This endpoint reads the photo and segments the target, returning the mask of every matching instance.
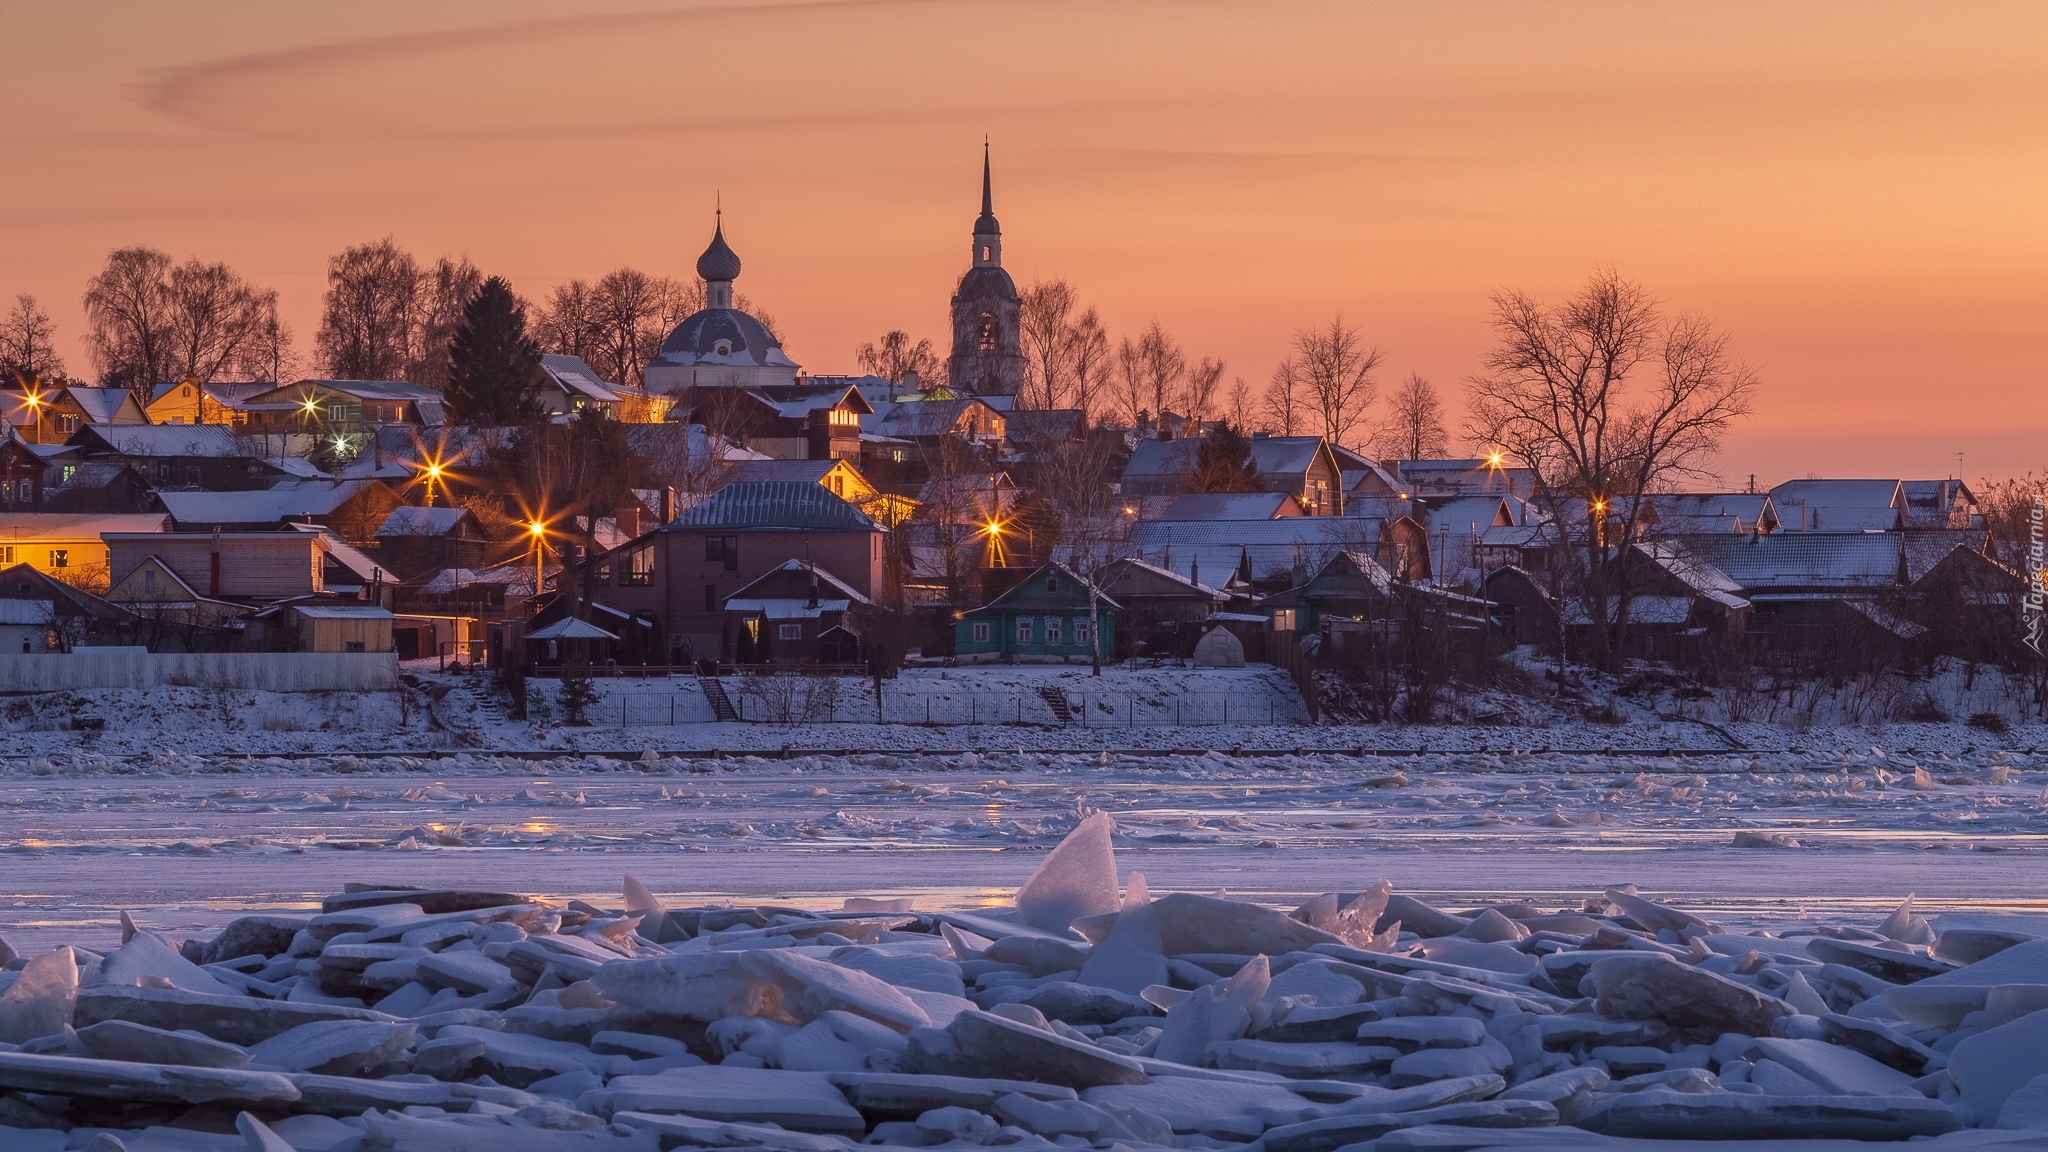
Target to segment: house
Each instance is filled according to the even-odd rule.
[[[579,356],[543,354],[540,359],[545,381],[537,393],[540,406],[553,417],[565,418],[587,411],[595,411],[615,420],[632,423],[657,423],[666,419],[674,401],[668,398],[652,396],[642,389],[606,381]]]
[[[1852,532],[1897,530],[1905,525],[1906,499],[1900,480],[1800,480],[1781,483],[1768,492],[1777,514],[1782,517],[1787,531],[1795,532]]]
[[[68,386],[38,390],[20,389],[0,389],[0,419],[18,430],[23,439],[36,444],[62,444],[82,428],[97,425],[147,425],[149,419],[128,389]]]
[[[1190,493],[1174,496],[1157,518],[1161,520],[1188,521],[1213,520],[1268,520],[1304,516],[1306,512],[1294,496],[1284,492],[1261,492],[1257,493]]]
[[[1512,645],[1550,645],[1560,640],[1558,608],[1547,583],[1536,574],[1515,565],[1503,565],[1489,571],[1480,584],[1480,596],[1493,604],[1505,639]]]
[[[1004,412],[1004,434],[1008,449],[1027,454],[1036,453],[1060,442],[1085,438],[1089,433],[1087,414],[1081,409],[1017,410],[1013,408]],[[1006,402],[1015,397],[1000,397]],[[998,399],[986,396],[985,400]]]
[[[788,482],[813,482],[854,505],[886,526],[895,527],[910,518],[920,505],[916,499],[880,490],[865,477],[849,458],[794,460],[770,459],[734,462],[717,473],[714,483],[720,487],[733,483]]]
[[[283,464],[252,457],[230,428],[217,425],[183,426],[174,425],[84,426],[65,443],[79,450],[81,462],[128,465],[145,481],[160,489],[178,487],[222,491],[261,489],[292,475]]]
[[[324,570],[327,550],[338,540],[317,528],[313,531],[221,532],[144,532],[110,531],[103,533],[111,579],[116,585],[154,556],[198,595],[206,598],[260,603],[327,592]]]
[[[1343,511],[1342,469],[1329,444],[1320,437],[1276,437],[1256,432],[1250,440],[1250,456],[1268,492],[1292,494],[1308,515],[1338,515]],[[1199,439],[1149,440],[1139,441],[1122,475],[1122,491],[1125,496],[1175,495],[1183,491],[1199,450]]]
[[[91,640],[107,643],[132,643],[131,615],[101,597],[23,563],[0,567],[0,600],[24,600],[50,604],[53,610],[52,625],[59,650],[68,651],[74,644]]]
[[[447,569],[475,569],[484,567],[488,536],[469,509],[444,507],[426,508],[402,506],[391,511],[374,532],[375,559],[390,572],[406,578]]]
[[[1921,481],[1909,480],[1901,481],[1901,494],[1905,500],[1904,521],[1908,528],[1941,528],[1964,529],[1982,526],[1981,511],[1974,495],[1962,481],[1951,479]]]
[[[406,382],[326,379],[304,379],[250,395],[242,401],[248,432],[270,434],[361,434],[381,425],[408,424],[419,427],[434,427],[445,423],[442,394],[430,388]]]
[[[1046,563],[983,607],[959,613],[955,621],[955,654],[960,663],[974,663],[1007,658],[1091,662],[1114,655],[1117,617],[1122,606],[1059,563]]]
[[[724,650],[726,627],[724,601],[740,589],[795,558],[832,573],[861,596],[878,602],[884,595],[884,529],[881,524],[816,483],[801,481],[728,484],[664,525],[603,554],[594,599],[624,613],[654,621],[665,636],[671,664],[685,663]]]
[[[232,382],[205,382],[186,380],[157,383],[151,401],[142,409],[151,424],[205,424],[238,425],[245,423],[248,417],[243,405],[251,397],[277,389],[276,381]]]
[[[102,537],[107,533],[160,533],[168,530],[171,518],[161,513],[117,514],[43,513],[0,514],[0,566],[22,563],[95,591],[108,587],[109,550]]]
[[[1340,550],[1333,553],[1303,581],[1290,588],[1259,600],[1256,607],[1270,618],[1274,630],[1308,633],[1323,631],[1328,618],[1391,620],[1395,614],[1393,606],[1397,583],[1395,575],[1367,551]]]
[[[1154,652],[1164,645],[1176,650],[1192,645],[1199,636],[1201,624],[1226,606],[1230,598],[1227,592],[1138,559],[1124,558],[1107,564],[1097,578],[1098,587],[1120,605],[1121,637],[1132,645],[1143,639]]]
[[[50,467],[46,457],[13,426],[0,424],[0,511],[8,512],[40,510]]]
[[[724,600],[726,619],[724,658],[743,665],[822,664],[857,665],[862,661],[860,626],[854,615],[874,602],[826,569],[793,557],[739,589]]]
[[[366,543],[390,514],[402,504],[396,492],[379,480],[353,480],[337,482],[289,481],[267,489],[224,492],[192,491],[161,491],[154,496],[159,506],[173,517],[173,530],[187,532],[215,528],[236,531],[250,531],[276,528],[289,523],[310,523],[329,527],[345,539]]]
[[[1517,527],[1511,502],[1500,495],[1486,496],[1448,496],[1429,498],[1418,497],[1408,503],[1415,509],[1413,515],[1425,530],[1433,574],[1442,582],[1476,587],[1483,570],[1482,553],[1501,547],[1502,540],[1491,535],[1495,529],[1512,529]]]
[[[1001,443],[1006,435],[1007,418],[984,398],[972,397],[961,399],[939,400],[926,399],[875,404],[871,413],[861,416],[861,431],[894,438],[915,441],[928,447],[947,437],[955,437],[979,444],[993,446]]]
[[[1247,584],[1285,587],[1305,579],[1338,552],[1351,550],[1373,555],[1403,579],[1427,580],[1431,570],[1427,534],[1411,517],[1301,516],[1256,520],[1141,521],[1130,525],[1129,546],[1139,558],[1206,584],[1222,580],[1233,572]]]
[[[1654,495],[1648,498],[1640,514],[1650,526],[1652,535],[1695,535],[1719,533],[1739,534],[1777,531],[1780,525],[1776,509],[1769,493],[1684,493]]]
[[[249,614],[252,606],[203,596],[166,563],[152,554],[109,589],[106,599],[129,614],[131,636],[152,651],[178,650],[196,651],[235,646],[238,642],[242,618]]]
[[[1535,498],[1536,478],[1533,469],[1507,465],[1496,457],[1450,459],[1426,459],[1380,462],[1396,478],[1402,491],[1421,497],[1437,497],[1505,495],[1527,500]]]
[[[365,600],[388,607],[397,579],[385,566],[381,560],[366,553],[325,526],[292,522],[282,526],[282,532],[320,537],[321,565],[321,583],[325,594]]]

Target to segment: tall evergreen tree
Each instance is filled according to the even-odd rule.
[[[1217,422],[1200,441],[1189,478],[1189,492],[1249,493],[1265,490],[1262,478],[1251,458],[1250,442],[1240,429],[1227,420]]]
[[[461,422],[472,425],[500,426],[520,423],[542,414],[538,393],[542,375],[538,346],[527,332],[525,310],[503,278],[494,276],[486,279],[465,307],[450,346],[446,397]]]

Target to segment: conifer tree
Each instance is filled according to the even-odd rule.
[[[1249,441],[1239,428],[1225,420],[1217,423],[1200,441],[1189,479],[1189,492],[1246,493],[1264,491],[1264,486],[1260,473],[1252,461]]]
[[[492,276],[483,283],[465,307],[450,347],[446,396],[462,424],[500,426],[521,423],[542,413],[538,392],[542,375],[538,346],[527,331],[525,310],[503,278]]]

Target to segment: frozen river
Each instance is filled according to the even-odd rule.
[[[1567,908],[1607,886],[1628,883],[1738,924],[1751,917],[1878,915],[1911,891],[1924,909],[2048,910],[2048,761],[1993,753],[1942,759],[1865,752],[1661,759],[1579,755],[1247,758],[1013,755],[808,757],[791,760],[299,761],[174,757],[52,765],[0,760],[0,928],[18,947],[39,937],[112,945],[119,911],[178,936],[207,931],[246,911],[304,909],[350,880],[490,888],[614,902],[625,871],[677,902],[772,902],[835,907],[845,896],[916,896],[922,908],[1002,902],[1088,808],[1114,815],[1121,866],[1145,872],[1155,889],[1235,892],[1278,904],[1387,877],[1401,890],[1458,907],[1503,898]],[[1737,833],[1800,846],[1736,848]]]

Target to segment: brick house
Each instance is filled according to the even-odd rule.
[[[726,599],[792,559],[815,565],[867,600],[884,600],[885,528],[817,483],[802,481],[732,483],[673,520],[601,555],[594,600],[616,610],[653,622],[664,635],[670,663],[680,663],[724,653],[727,630]]]

